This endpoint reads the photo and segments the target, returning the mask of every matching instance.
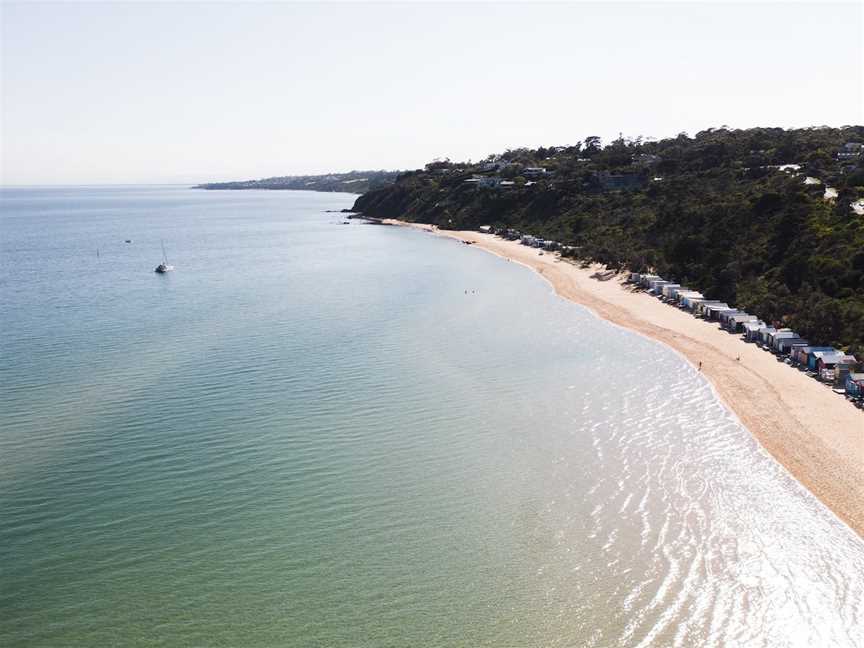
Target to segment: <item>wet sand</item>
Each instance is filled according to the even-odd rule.
[[[490,235],[467,231],[441,231],[425,225],[388,220],[392,224],[406,225],[470,243],[495,254],[530,267],[549,281],[559,295],[589,308],[602,318],[662,342],[677,350],[696,366],[702,363],[702,372],[711,382],[724,402],[739,418],[766,450],[830,509],[864,538],[864,413],[826,386],[777,360],[773,355],[724,331],[714,322],[706,322],[625,284],[621,275],[601,280],[596,277],[604,268],[596,265],[585,268],[560,259],[558,255],[528,247]]]

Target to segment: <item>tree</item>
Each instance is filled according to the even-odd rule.
[[[598,136],[590,136],[585,138],[584,142],[583,153],[586,157],[591,157],[597,154],[602,148],[601,138]]]

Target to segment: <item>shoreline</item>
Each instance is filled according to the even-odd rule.
[[[772,355],[722,330],[714,323],[698,319],[643,292],[629,290],[619,274],[603,281],[591,276],[603,267],[596,264],[584,268],[563,260],[550,251],[540,255],[537,249],[480,232],[440,230],[429,225],[385,219],[383,223],[410,227],[474,245],[486,251],[530,268],[549,282],[557,295],[587,308],[600,318],[666,345],[679,353],[694,366],[702,365],[701,371],[725,406],[732,411],[762,447],[796,479],[860,537],[864,538],[864,416],[853,405],[830,390],[827,386],[780,362]]]

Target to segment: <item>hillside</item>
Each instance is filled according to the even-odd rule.
[[[856,143],[864,142],[864,126],[842,128],[711,130],[659,141],[619,140],[605,146],[593,136],[574,146],[510,150],[476,164],[435,161],[423,169],[400,174],[393,185],[368,191],[357,199],[354,209],[366,215],[437,224],[440,228],[473,229],[485,224],[508,227],[570,245],[574,256],[636,271],[651,270],[759,315],[763,319],[792,327],[812,340],[864,352],[864,202],[864,152]]]
[[[255,189],[278,190],[306,190],[328,192],[343,192],[360,194],[392,184],[398,174],[394,171],[372,170],[368,171],[355,171],[322,175],[284,176],[253,180],[201,184],[193,188],[211,190],[244,190]]]

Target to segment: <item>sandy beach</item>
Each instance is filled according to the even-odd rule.
[[[662,342],[678,351],[697,367],[701,361],[703,374],[712,382],[723,401],[739,418],[766,450],[817,497],[864,538],[864,414],[825,385],[780,362],[772,355],[719,328],[717,323],[701,320],[624,284],[620,275],[604,281],[593,277],[601,267],[582,268],[548,252],[542,254],[537,250],[487,234],[468,231],[441,231],[428,226],[391,220],[387,223],[416,227],[435,234],[469,242],[487,251],[530,267],[549,281],[559,295],[589,308],[602,318]]]

